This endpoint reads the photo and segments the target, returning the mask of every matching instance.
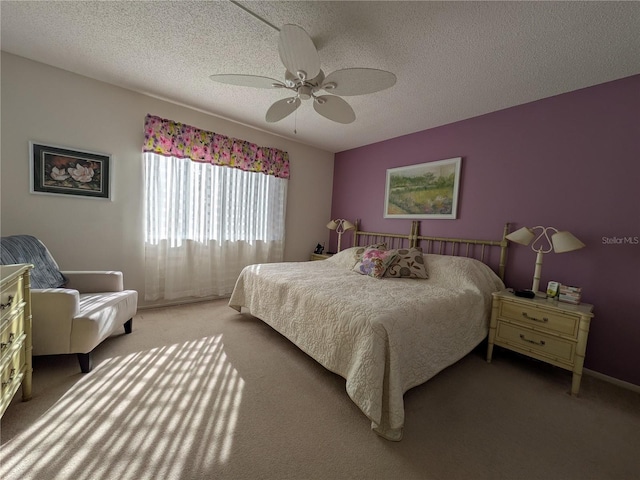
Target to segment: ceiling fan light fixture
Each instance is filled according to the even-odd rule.
[[[299,87],[297,91],[298,93],[299,98],[303,100],[308,100],[312,95],[312,89],[310,86],[304,85]]]

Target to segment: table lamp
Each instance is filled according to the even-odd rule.
[[[523,227],[507,235],[506,238],[511,241],[526,246],[530,244],[533,251],[537,253],[533,280],[531,290],[537,295],[542,295],[539,291],[539,285],[543,260],[543,255],[552,251],[556,253],[562,253],[577,250],[586,246],[582,242],[568,231],[559,231],[553,227],[536,226],[531,228],[527,227]],[[554,232],[550,238],[548,232]]]
[[[337,252],[340,252],[341,248],[341,237],[344,232],[350,230],[355,229],[354,225],[348,221],[344,219],[336,219],[330,221],[326,226],[331,230],[335,230],[338,236],[337,243]]]

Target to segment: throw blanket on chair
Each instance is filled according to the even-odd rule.
[[[38,289],[63,287],[67,283],[67,279],[60,272],[57,264],[43,243],[39,241],[36,237],[28,235],[14,235],[0,238],[0,264],[4,265],[28,263],[35,265],[31,272],[31,288]]]

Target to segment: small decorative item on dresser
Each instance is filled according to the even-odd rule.
[[[559,293],[558,300],[562,302],[573,304],[580,304],[581,300],[581,287],[570,286],[566,285],[560,285],[559,289]]]
[[[548,281],[547,292],[547,298],[556,298],[559,294],[559,289],[560,285],[559,282],[554,281],[550,281],[549,283]]]

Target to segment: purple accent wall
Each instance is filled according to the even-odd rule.
[[[420,232],[427,235],[499,239],[505,222],[512,222],[512,230],[525,226],[544,225],[570,231],[588,246],[575,252],[545,255],[540,289],[551,280],[583,287],[583,301],[594,304],[595,317],[591,324],[585,367],[640,386],[640,243],[640,141],[640,74],[627,78],[591,87],[336,154],[331,218],[361,219],[361,228],[368,231],[409,232],[410,220],[383,218],[386,169],[455,157],[463,157],[457,220],[421,220]],[[506,279],[507,286],[530,289],[536,254],[528,247],[510,243]],[[352,243],[348,231],[342,238],[343,247]],[[330,249],[336,248],[334,235]]]

